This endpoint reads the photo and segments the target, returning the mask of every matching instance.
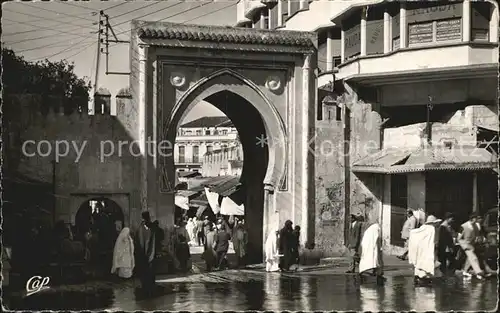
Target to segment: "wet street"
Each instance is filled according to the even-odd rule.
[[[485,281],[466,281],[461,276],[449,277],[431,287],[415,287],[411,275],[402,275],[397,271],[388,274],[385,286],[378,286],[373,282],[368,281],[361,284],[357,276],[340,273],[326,269],[310,272],[300,272],[288,274],[266,273],[261,270],[245,269],[191,275],[166,279],[157,279],[158,283],[165,288],[164,295],[142,300],[136,296],[135,289],[139,284],[131,281],[120,283],[102,282],[83,291],[75,286],[73,292],[52,290],[28,297],[16,304],[12,303],[9,309],[53,309],[133,311],[137,310],[210,311],[276,310],[305,311],[328,310],[355,311],[447,311],[451,310],[466,311],[494,311],[497,301],[497,279],[493,278]],[[55,293],[61,293],[56,298]]]
[[[129,290],[116,291],[112,309],[129,311],[136,310],[153,310],[158,309],[180,311],[272,310],[309,311],[324,310],[369,311],[413,310],[418,311],[444,311],[453,310],[476,311],[491,311],[495,309],[497,301],[497,279],[480,282],[474,280],[468,282],[459,277],[450,277],[434,287],[415,287],[411,277],[389,276],[384,286],[378,286],[370,282],[360,284],[356,276],[351,275],[327,274],[323,275],[303,273],[288,274],[270,273],[244,270],[215,273],[199,275],[189,279],[178,279],[162,284],[173,287],[172,293],[155,299],[136,301]]]

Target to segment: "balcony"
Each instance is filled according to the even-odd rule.
[[[176,138],[176,142],[186,141],[187,142],[191,142],[198,141],[202,142],[217,141],[232,141],[237,140],[238,134],[236,133],[229,133],[231,134],[221,135],[178,135]]]
[[[460,72],[468,77],[475,72],[478,77],[496,75],[498,58],[498,44],[492,43],[464,43],[463,42],[439,46],[415,47],[401,49],[385,54],[361,57],[345,62],[338,67],[339,71],[336,77],[343,80],[372,85],[388,84],[406,79],[413,79],[417,81],[431,80],[434,75],[442,78],[449,72],[449,78],[462,78],[457,76]]]

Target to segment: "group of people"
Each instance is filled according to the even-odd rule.
[[[230,241],[232,243],[236,258],[236,267],[244,266],[246,263],[248,239],[248,232],[245,224],[245,220],[241,218],[230,216],[227,221],[221,216],[216,219],[215,222],[210,220],[207,215],[202,219],[197,219],[197,217],[189,218],[185,221],[179,221],[177,227],[182,234],[182,242],[185,236],[186,242],[182,250],[184,255],[178,255],[178,260],[186,260],[186,257],[189,252],[189,245],[198,246],[202,246],[204,250],[202,256],[206,264],[206,271],[222,269],[229,267],[227,256],[230,246]],[[191,266],[184,267],[189,270]]]
[[[266,272],[273,272],[278,271],[289,272],[292,266],[296,265],[296,270],[299,263],[300,233],[300,226],[293,227],[292,221],[288,220],[285,223],[284,227],[277,231],[271,231],[268,236],[265,246],[266,264]]]
[[[433,278],[455,272],[463,261],[462,273],[465,278],[470,278],[473,274],[479,279],[490,276],[496,273],[488,265],[484,253],[487,242],[481,219],[476,214],[472,214],[467,222],[462,224],[460,232],[456,232],[452,226],[455,219],[454,215],[447,212],[443,221],[430,214],[425,220],[418,213],[408,210],[407,218],[402,229],[401,236],[405,243],[405,249],[403,254],[397,257],[403,260],[407,260],[414,268],[414,277],[415,283],[423,283],[432,282]],[[348,246],[351,252],[351,263],[347,273],[355,273],[356,265],[359,264],[359,275],[369,274],[377,277],[377,281],[383,282],[383,261],[381,229],[379,223],[372,223],[367,226],[362,215],[352,215],[349,233]]]
[[[398,257],[403,260],[407,260],[415,267],[415,282],[428,282],[437,277],[449,274],[454,274],[456,270],[461,269],[463,277],[467,279],[474,276],[480,279],[491,276],[495,273],[488,265],[486,255],[487,238],[481,217],[475,214],[471,214],[468,221],[462,224],[458,233],[453,226],[456,217],[451,213],[446,213],[443,221],[430,214],[422,226],[412,210],[408,210],[407,217],[400,235],[405,242],[405,252]]]

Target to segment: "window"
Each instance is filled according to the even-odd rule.
[[[221,131],[222,135],[227,135],[228,133],[228,131],[227,130],[223,130]]]
[[[361,12],[359,11],[343,22],[344,32],[344,51],[346,60],[356,57],[360,55],[361,49],[360,25],[361,17]]]
[[[491,15],[491,4],[486,2],[471,2],[471,41],[489,41],[489,26]]]
[[[203,134],[202,130],[196,130],[196,134],[197,136],[201,136]]]
[[[327,61],[329,57],[327,53],[327,44],[328,30],[326,31],[319,31],[318,34],[318,53],[317,57],[318,59],[318,69],[322,72],[326,72],[327,70]]]
[[[269,11],[267,8],[267,7],[262,10],[261,15],[262,29],[269,29]]]
[[[192,162],[195,163],[199,163],[200,159],[199,161],[199,146],[193,146],[193,153]]]
[[[462,41],[462,7],[461,3],[440,5],[432,4],[428,4],[424,6],[420,3],[408,3],[407,17],[408,29],[408,47],[443,42],[458,41]]]
[[[211,153],[213,150],[213,146],[209,145],[207,145],[206,150],[207,148],[207,153]]]
[[[368,11],[368,15],[366,25],[366,54],[369,55],[382,54],[384,51],[384,8],[380,6],[371,6]]]
[[[185,146],[179,146],[178,155],[178,163],[185,163]]]
[[[210,130],[205,130],[205,135],[210,135]]]

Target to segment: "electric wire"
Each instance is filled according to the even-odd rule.
[[[138,17],[134,17],[133,19],[122,22],[115,25],[114,26],[114,27],[122,25],[130,22],[137,19],[143,18],[150,15],[159,13],[160,12],[164,11],[178,5],[183,4],[183,2],[181,2],[164,8],[160,10],[143,15]],[[116,16],[112,17],[109,18],[115,18],[115,19],[120,16]]]
[[[87,10],[92,12],[96,12],[96,10],[95,9],[91,9],[86,7],[79,6],[71,3],[68,1],[57,1],[57,3],[60,3],[71,6],[81,9]]]
[[[206,2],[196,7],[187,9],[169,16],[163,18],[155,21],[153,22],[160,22],[165,20],[169,18],[171,18],[190,11],[198,9],[206,5],[213,3],[214,2]],[[131,30],[127,30],[123,32],[116,33],[117,36],[124,33],[130,32]],[[118,24],[118,25],[126,23],[132,21],[132,20],[126,22]],[[133,30],[136,30],[141,27],[137,27]]]
[[[51,26],[55,26],[61,24],[76,26],[82,28],[80,27],[85,27],[85,25],[73,24],[75,23],[67,22],[62,22],[59,20],[58,20],[51,18],[46,17],[42,19],[45,21],[53,21],[57,22],[57,24]],[[33,17],[37,17],[39,16],[27,13],[20,12],[12,10],[5,10],[5,12],[9,13],[9,12],[22,15]],[[19,23],[26,23],[24,22],[16,22]],[[88,22],[88,19],[85,21]]]
[[[181,23],[183,24],[191,22],[200,18],[205,17],[212,14],[219,12],[228,8],[236,5],[236,3],[233,3],[231,4],[215,10],[211,12],[203,14],[197,17],[187,20]]]
[[[150,7],[159,4],[160,4],[164,1],[155,1],[154,3],[141,7],[137,8],[132,10],[118,15],[113,18],[117,18],[131,13]],[[150,14],[152,14],[151,12]]]
[[[58,15],[63,15],[67,17],[75,18],[80,19],[87,21],[88,21],[88,18],[80,17],[83,16],[87,16],[91,15],[89,13],[85,13],[80,15],[77,15],[66,13],[61,12],[45,8],[45,7],[40,6],[36,6],[25,3],[24,5],[35,9],[54,13]]]
[[[74,50],[72,49],[78,48],[78,45],[83,43],[88,38],[84,38],[83,40],[60,51],[54,54],[40,58],[41,59],[46,59],[51,58],[65,52],[69,50]],[[92,42],[93,45],[96,42]]]
[[[23,22],[18,22],[18,23],[41,29],[44,29],[55,32],[65,34],[75,35],[76,36],[83,37],[83,35],[73,33],[65,31],[53,29],[53,28],[41,26],[39,25],[31,24]],[[13,22],[15,22],[11,20],[6,18],[3,18],[3,20]]]

